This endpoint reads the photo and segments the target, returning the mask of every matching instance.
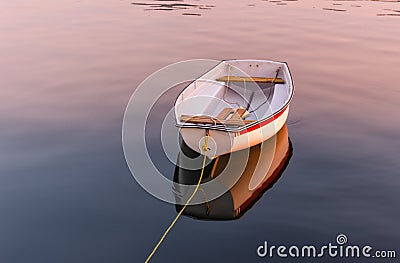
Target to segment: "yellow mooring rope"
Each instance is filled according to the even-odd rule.
[[[203,176],[206,163],[208,146],[209,131],[207,129],[206,131],[204,143],[202,146],[204,157],[201,172],[199,179],[195,188],[195,189],[191,195],[170,225],[166,230],[153,250],[149,255],[144,263],[148,263],[166,237],[169,232],[175,224],[183,212],[184,210],[193,198],[198,190]]]

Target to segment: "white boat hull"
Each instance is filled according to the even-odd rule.
[[[257,125],[252,129],[250,128],[240,132],[231,132],[216,130],[209,130],[210,139],[209,139],[207,155],[211,158],[228,153],[238,151],[258,144],[274,136],[285,124],[289,113],[289,106],[281,112],[278,116]],[[204,143],[205,129],[197,128],[183,128],[180,129],[182,137],[186,144],[195,151],[202,153],[202,146]]]

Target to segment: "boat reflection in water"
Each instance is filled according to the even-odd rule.
[[[213,200],[207,200],[207,193],[200,187],[196,194],[197,196],[201,195],[204,200],[204,203],[192,205],[188,205],[182,213],[187,216],[199,219],[220,220],[230,220],[239,218],[250,209],[261,197],[268,189],[270,189],[283,173],[289,162],[292,155],[293,149],[288,134],[288,130],[286,124],[275,136],[261,144],[251,147],[248,156],[248,160],[244,170],[238,169],[241,175],[239,179],[230,190],[226,186],[224,194]],[[195,158],[200,155],[191,149],[182,141],[180,154],[174,175],[174,182],[179,184],[192,185],[197,184],[200,174],[200,170],[190,170],[182,168],[182,161],[189,162],[191,159],[185,158],[181,158],[182,153],[190,158]],[[229,159],[241,152],[233,152],[233,153],[222,155],[213,159],[206,167],[204,173],[202,183],[212,180],[220,175],[227,167]],[[182,207],[183,188],[178,185],[174,185],[173,189],[176,202],[176,210],[180,211]],[[237,169],[229,169],[231,173]]]

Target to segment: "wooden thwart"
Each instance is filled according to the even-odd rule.
[[[242,108],[235,109],[231,108],[225,108],[216,116],[218,117],[203,116],[181,115],[180,121],[184,122],[200,124],[212,124],[216,125],[237,126],[241,126],[249,124],[254,122],[254,120],[243,120],[242,117],[246,110]]]
[[[254,120],[231,120],[231,119],[224,121],[217,120],[216,118],[212,118],[208,116],[198,116],[186,115],[182,115],[180,119],[183,122],[193,123],[200,124],[213,124],[217,125],[236,126],[240,126],[249,124],[254,122]]]
[[[224,77],[217,78],[216,81],[233,82],[249,82],[264,83],[268,83],[283,84],[286,82],[281,78],[271,78],[253,77],[249,77],[231,76],[222,76]]]

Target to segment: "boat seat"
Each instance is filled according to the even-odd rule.
[[[232,109],[234,108],[225,108],[216,116],[218,117],[206,116],[181,115],[180,121],[185,122],[200,124],[212,124],[216,125],[237,126],[241,126],[249,124],[255,122],[255,120],[243,120],[242,117],[246,112],[246,109],[242,108]]]
[[[283,84],[286,82],[281,78],[271,78],[255,77],[251,77],[231,76],[223,76],[218,78],[217,77],[216,81],[231,82],[247,82],[266,83]]]

